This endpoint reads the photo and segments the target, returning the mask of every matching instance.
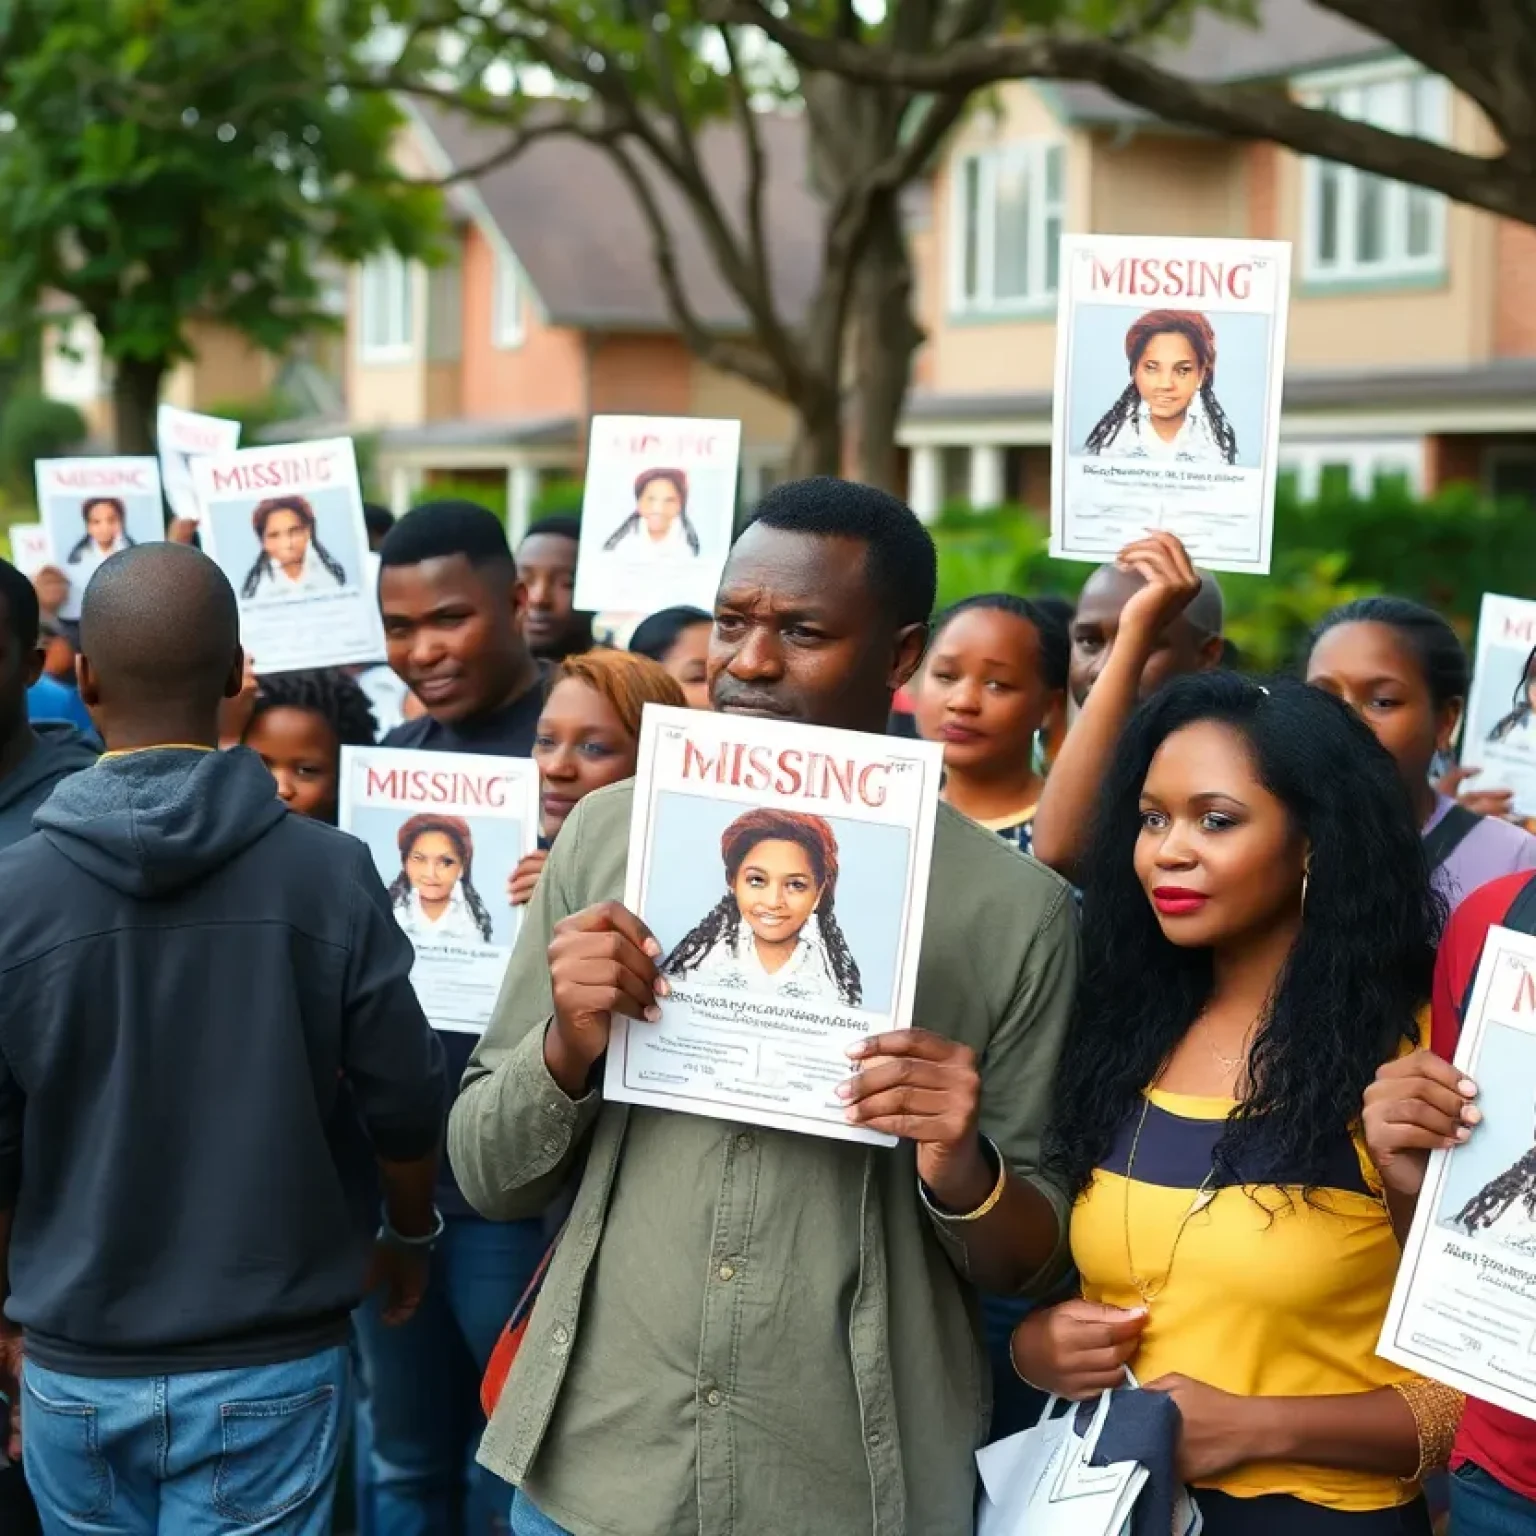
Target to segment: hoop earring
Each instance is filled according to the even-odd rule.
[[[1306,909],[1310,878],[1310,858],[1304,867],[1301,889],[1301,911],[1304,918]]]

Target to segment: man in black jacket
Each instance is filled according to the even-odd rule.
[[[157,543],[122,552],[100,567],[86,594],[81,626],[80,687],[109,748],[99,764],[70,778],[36,814],[37,833],[0,854],[0,1068],[0,1258],[9,1277],[4,1344],[11,1373],[23,1346],[27,1474],[47,1528],[186,1534],[247,1525],[284,1536],[319,1536],[326,1530],[349,1405],[347,1327],[372,1265],[396,1321],[415,1310],[439,1220],[431,1202],[444,1104],[443,1058],[408,982],[411,956],[365,848],[319,822],[287,814],[254,753],[216,751],[219,701],[239,691],[242,669],[234,594],[215,564],[186,546]]]

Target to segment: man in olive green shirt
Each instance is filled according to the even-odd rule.
[[[480,1457],[517,1488],[513,1536],[953,1536],[971,1530],[975,1450],[984,1433],[990,1389],[969,1290],[1038,1290],[1061,1265],[1066,1204],[1036,1171],[1052,1076],[1071,1006],[1078,957],[1071,897],[1064,882],[945,807],[939,808],[913,1028],[872,1039],[847,1090],[850,1118],[904,1138],[893,1150],[603,1102],[599,1083],[611,1012],[654,1020],[659,944],[621,904],[633,789],[623,784],[588,797],[565,825],[531,903],[492,1023],[471,1062],[450,1122],[449,1151],[464,1194],[488,1218],[511,1219],[542,1211],[585,1158],[574,1206]],[[877,732],[920,659],[936,585],[933,543],[911,512],[893,497],[836,480],[809,480],[773,491],[733,550],[717,601],[708,671],[714,709]]]

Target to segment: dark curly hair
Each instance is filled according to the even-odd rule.
[[[1428,997],[1444,905],[1435,894],[1408,795],[1391,757],[1347,705],[1291,678],[1260,685],[1228,672],[1177,679],[1140,706],[1124,733],[1110,769],[1083,874],[1083,973],[1075,1021],[1057,1071],[1055,1121],[1047,1137],[1046,1164],[1075,1196],[1085,1188],[1144,1091],[1210,999],[1213,961],[1208,950],[1179,947],[1165,938],[1132,864],[1141,825],[1140,794],[1155,752],[1173,733],[1202,721],[1219,722],[1244,737],[1263,785],[1282,802],[1308,841],[1311,863],[1304,922],[1249,1052],[1246,1096],[1228,1121],[1214,1156],[1217,1185],[1242,1183],[1235,1170],[1255,1163],[1300,1171],[1294,1181],[1308,1194],[1325,1182],[1330,1145],[1359,1119],[1364,1092],[1380,1065],[1417,1037],[1415,1016]]]
[[[353,677],[337,669],[323,669],[264,675],[261,679],[251,718],[252,723],[266,712],[277,709],[294,709],[313,713],[322,717],[333,731],[339,746],[372,746],[378,738],[378,723],[365,693]]]
[[[816,911],[829,964],[843,1001],[851,1007],[862,1003],[862,978],[834,912],[840,858],[835,833],[826,819],[810,814],[763,808],[745,812],[725,828],[720,841],[727,889],[724,897],[680,942],[660,967],[665,974],[683,976],[696,969],[715,944],[724,939],[734,946],[740,934],[741,914],[733,886],[743,864],[753,849],[765,841],[780,840],[794,843],[806,852],[821,892]]]
[[[634,496],[637,503],[651,483],[663,481],[671,485],[678,495],[680,503],[679,518],[686,541],[692,554],[697,555],[701,547],[699,537],[687,513],[689,487],[686,473],[680,470],[667,468],[654,468],[642,472],[634,483]],[[638,506],[605,542],[603,548],[610,551],[615,549],[628,537],[639,530],[642,521]]]

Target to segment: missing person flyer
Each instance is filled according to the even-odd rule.
[[[242,428],[240,422],[191,412],[162,403],[157,411],[156,438],[165,497],[173,518],[196,521],[201,515],[191,464],[198,456],[228,454],[238,448]]]
[[[644,613],[684,604],[711,611],[731,542],[736,507],[741,431],[740,421],[679,418],[599,416],[592,418],[574,598],[577,609],[592,612],[633,612],[641,595]]]
[[[1279,242],[1219,239],[1069,235],[1062,239],[1053,428],[1051,555],[1101,563],[1152,528],[1176,534],[1198,564],[1213,570],[1267,574],[1270,568],[1278,436],[1290,282],[1290,245]]]
[[[1488,593],[1483,596],[1478,629],[1475,666],[1460,754],[1462,765],[1480,770],[1474,788],[1512,790],[1514,810],[1523,817],[1536,816],[1536,602]]]
[[[341,438],[290,445],[254,448],[194,460],[193,472],[202,510],[201,534],[205,551],[220,565],[234,588],[239,603],[242,640],[261,674],[375,662],[386,654],[352,440]]]
[[[602,1091],[614,1100],[882,1145],[893,1138],[849,1125],[834,1090],[854,1072],[846,1050],[868,1035],[910,1027],[943,756],[938,744],[652,705],[642,723],[625,899],[663,946],[659,967],[670,988],[656,1025],[614,1017]]]
[[[1494,926],[1486,938],[1454,1063],[1479,1085],[1478,1106],[1484,1116],[1467,1142],[1451,1150],[1432,1152],[1378,1349],[1382,1356],[1524,1417],[1536,1419],[1536,937]]]
[[[32,579],[53,560],[47,529],[41,524],[14,524],[8,530],[12,564],[25,576]]]
[[[58,616],[66,620],[78,619],[84,589],[100,565],[113,554],[141,543],[163,541],[165,529],[158,462],[152,457],[85,457],[37,461],[35,468],[37,498],[48,542],[50,563],[64,575],[69,586]]]
[[[368,845],[399,923],[417,951],[411,979],[428,1019],[437,1029],[480,1034],[489,1022],[521,920],[521,909],[511,906],[508,888],[519,861],[538,846],[539,782],[532,760],[475,754],[444,754],[385,748],[343,748],[339,825]]]

